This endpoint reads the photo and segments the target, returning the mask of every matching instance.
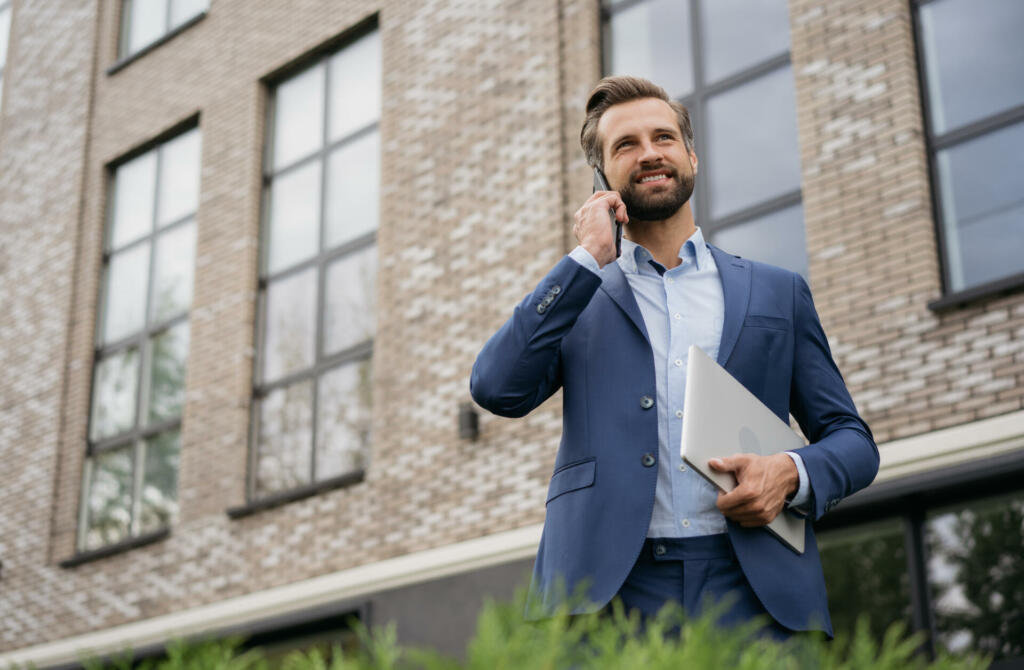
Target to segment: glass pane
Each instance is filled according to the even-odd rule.
[[[786,0],[714,0],[701,5],[701,18],[707,81],[712,83],[770,58],[786,52],[789,48],[789,21]]]
[[[326,293],[324,324],[324,348],[327,355],[371,339],[375,330],[377,254],[375,245],[338,259],[328,268],[325,287]]]
[[[325,374],[319,381],[316,458],[317,479],[325,479],[363,468],[368,454],[371,432],[372,386],[372,368],[370,359],[345,365]]]
[[[379,119],[381,104],[381,58],[379,33],[375,32],[358,40],[332,57],[329,65],[330,79],[330,105],[329,136],[332,142]]]
[[[324,95],[324,73],[322,65],[317,65],[295,76],[281,84],[276,91],[274,118],[273,164],[275,168],[280,168],[320,148],[322,144],[323,133]]]
[[[650,0],[614,13],[609,22],[606,35],[606,72],[611,75],[631,75],[647,78],[664,88],[672,98],[679,98],[691,92],[694,84],[690,39],[691,32],[689,2],[677,0]]]
[[[797,205],[717,231],[712,236],[713,243],[730,253],[785,268],[798,273],[806,278],[808,274],[808,260],[805,239],[802,205]]]
[[[189,326],[187,322],[177,325],[152,339],[148,419],[150,423],[176,418],[181,416],[184,394],[186,363],[189,346]]]
[[[275,178],[270,188],[270,218],[267,254],[268,272],[278,271],[315,254],[319,246],[319,235],[321,179],[321,161],[316,161]]]
[[[11,10],[10,7],[0,10],[0,69],[6,64],[6,56],[9,40],[9,34]]]
[[[141,496],[139,533],[144,533],[161,529],[170,525],[177,518],[178,506],[177,496],[180,446],[180,431],[168,431],[146,441],[145,450],[145,465]]]
[[[176,226],[156,239],[155,263],[150,322],[155,323],[187,311],[191,303],[193,291],[194,260],[196,237],[196,226],[194,222]]]
[[[198,207],[201,137],[199,130],[195,129],[169,142],[161,147],[161,158],[158,209],[158,225],[164,225],[180,219],[195,212]]]
[[[157,156],[155,151],[151,151],[128,162],[117,168],[115,174],[112,232],[110,236],[110,249],[116,249],[141,237],[152,230]]]
[[[135,419],[139,371],[139,357],[136,349],[128,349],[109,356],[99,362],[95,369],[92,404],[90,438],[94,441],[121,433],[133,427]]]
[[[949,279],[952,290],[960,290],[1024,271],[1021,253],[1024,249],[1024,130],[1024,124],[1017,124],[937,152],[939,186],[941,194]]]
[[[208,0],[172,0],[171,11],[171,28],[177,27],[208,8]]]
[[[868,614],[873,639],[881,640],[886,629],[894,622],[902,621],[909,631],[912,622],[908,567],[905,550],[903,524],[898,520],[888,520],[877,523],[860,525],[846,529],[824,532],[819,535],[819,544],[834,630],[837,636],[852,636],[858,616]]]
[[[977,652],[994,655],[994,660],[1024,656],[1024,559],[1024,494],[1018,492],[1009,496],[974,502],[951,509],[937,511],[926,520],[925,531],[929,555],[927,568],[936,622],[938,645],[952,652]]]
[[[786,66],[748,83],[708,99],[707,117],[711,215],[717,218],[800,188],[800,160],[797,141],[794,83],[791,68]]]
[[[931,116],[935,132],[942,133],[1015,106],[1024,103],[1024,40],[1020,39],[1021,27],[1024,23],[1024,4],[1017,0],[989,0],[981,6],[975,0],[940,0],[920,6],[919,12]]]
[[[103,312],[103,324],[101,338],[102,342],[111,342],[141,330],[145,322],[146,296],[148,281],[148,269],[150,245],[145,243],[112,256],[106,270],[105,302]]]
[[[291,488],[311,481],[312,434],[312,382],[306,381],[273,391],[260,403],[258,457],[255,487],[258,495]]]
[[[317,288],[316,284],[317,272],[312,268],[272,283],[267,288],[266,303],[265,341],[263,355],[263,382],[270,382],[286,374],[298,371],[312,366],[314,359]]]
[[[128,51],[132,53],[151,43],[163,35],[166,31],[166,24],[167,0],[132,0],[129,11],[130,23]]]
[[[326,196],[326,247],[330,248],[376,229],[379,223],[380,145],[378,131],[344,145],[330,155],[328,163],[328,184]]]
[[[132,457],[132,447],[126,447],[94,457],[92,464],[92,476],[86,496],[88,503],[85,541],[83,549],[88,550],[117,542],[128,537],[131,531],[131,516],[133,480]]]

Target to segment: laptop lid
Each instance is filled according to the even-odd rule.
[[[723,491],[731,491],[736,485],[734,475],[713,470],[708,464],[710,459],[727,457],[742,453],[752,453],[764,456],[804,447],[804,441],[756,397],[696,345],[689,347],[681,445],[680,449],[683,460],[703,477]],[[805,520],[785,508],[766,528],[790,548],[800,554],[804,552]]]

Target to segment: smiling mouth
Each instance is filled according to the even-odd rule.
[[[668,180],[668,175],[664,174],[659,174],[655,175],[651,175],[643,177],[638,180],[638,183],[649,183],[661,181]]]

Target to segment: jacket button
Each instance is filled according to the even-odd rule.
[[[541,314],[545,313],[547,309],[547,305],[544,305],[543,303],[539,305],[536,308],[537,313]]]
[[[642,458],[642,463],[644,467],[651,467],[655,464],[656,460],[652,453],[645,453]]]
[[[667,550],[665,546],[661,544],[655,546],[654,552],[656,556],[660,556],[664,555]]]
[[[554,295],[558,295],[561,291],[562,290],[560,286],[560,285],[555,284],[557,285],[552,286],[550,290],[550,293]]]
[[[649,409],[654,406],[654,400],[651,396],[643,395],[640,400],[640,405],[644,410]]]

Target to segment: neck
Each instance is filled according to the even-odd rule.
[[[672,268],[680,265],[679,251],[685,241],[691,237],[696,230],[690,202],[688,200],[671,218],[658,221],[631,220],[624,228],[623,234],[626,238],[647,249],[652,255],[655,261],[667,268]]]

